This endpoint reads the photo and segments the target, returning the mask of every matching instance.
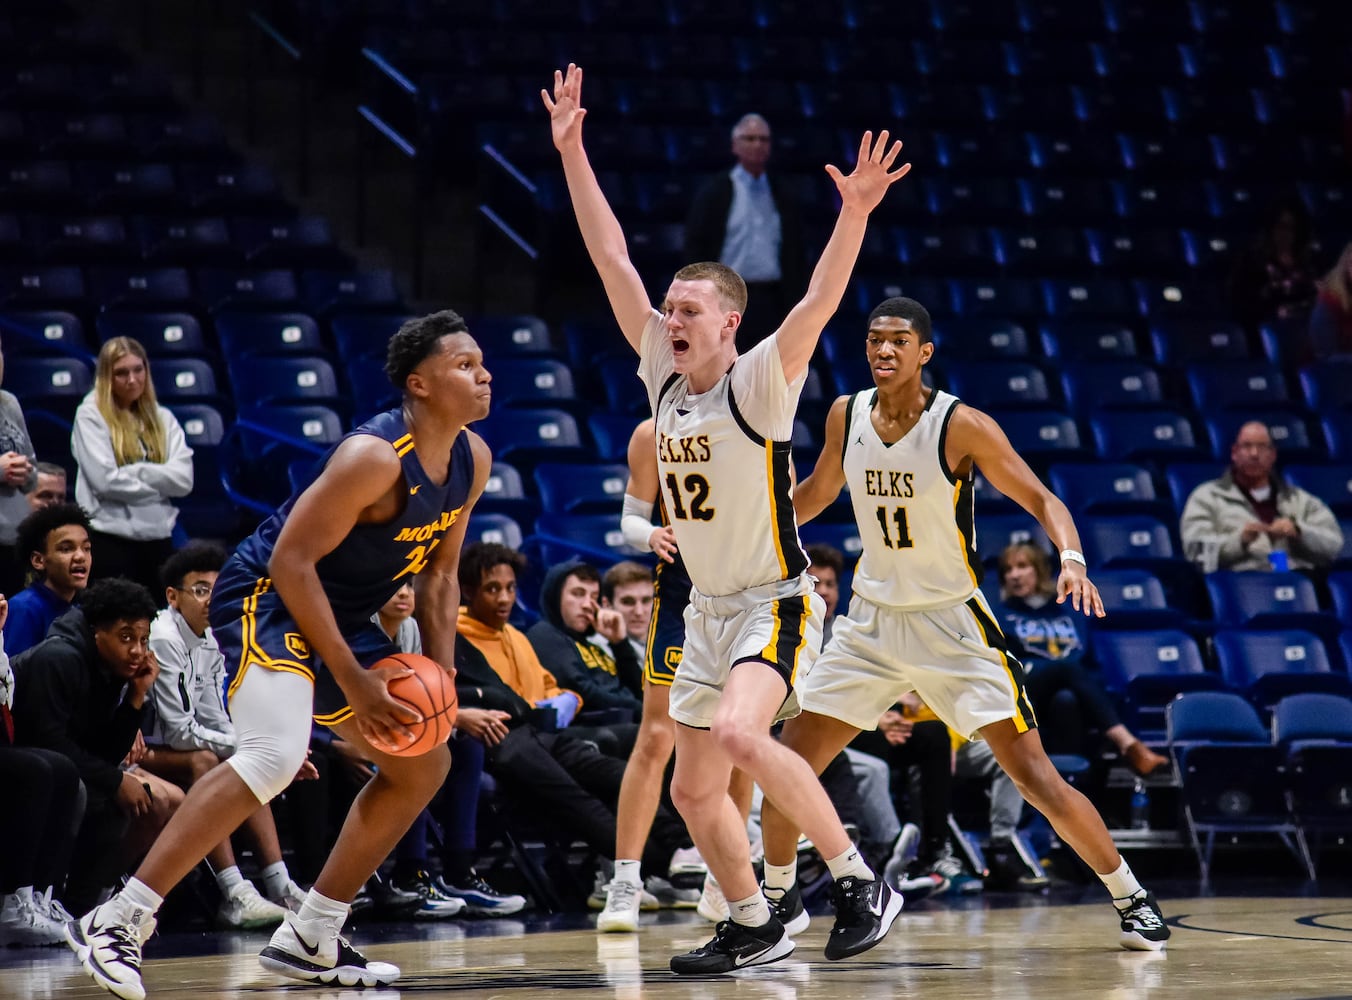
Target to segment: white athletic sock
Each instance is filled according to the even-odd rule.
[[[640,860],[621,860],[617,859],[614,863],[613,879],[617,882],[623,882],[633,885],[641,885]]]
[[[261,872],[266,894],[269,898],[280,898],[284,892],[290,880],[289,872],[284,861],[279,861],[263,868]]]
[[[753,895],[742,900],[734,901],[729,901],[729,911],[732,920],[745,926],[754,927],[762,926],[769,921],[771,916],[767,902],[763,894],[758,891]]]
[[[787,866],[771,865],[768,861],[764,863],[764,889],[767,897],[777,899],[783,896],[796,883],[796,857]]]
[[[826,863],[834,880],[839,880],[846,877],[854,877],[866,880],[872,880],[876,877],[874,873],[864,860],[856,847],[852,846],[835,858],[827,859]]]
[[[117,907],[117,912],[129,920],[142,925],[154,915],[163,903],[163,898],[139,879],[132,877],[125,886],[110,902]]]
[[[308,893],[304,902],[295,919],[306,922],[321,921],[340,929],[350,910],[350,904],[331,899],[321,894],[312,888]]]
[[[1143,890],[1126,861],[1122,860],[1121,864],[1115,871],[1098,876],[1110,893],[1115,902],[1128,900]]]
[[[245,879],[236,865],[231,865],[216,873],[216,880],[223,896],[230,898],[235,889],[244,885]]]

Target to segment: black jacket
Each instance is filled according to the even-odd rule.
[[[511,717],[508,723],[509,729],[531,719],[535,708],[515,691],[499,676],[479,649],[462,635],[457,637],[455,645],[456,688],[458,703],[463,706],[508,712]]]
[[[630,643],[623,641],[617,643],[609,656],[604,648],[589,641],[586,635],[569,630],[564,625],[559,611],[564,580],[582,563],[574,560],[555,565],[546,575],[541,590],[540,606],[543,617],[526,633],[543,666],[553,674],[561,687],[576,691],[581,695],[585,710],[618,708],[632,710],[636,719],[642,708],[642,665]]]
[[[112,798],[123,778],[119,765],[129,751],[142,724],[144,709],[133,708],[125,698],[129,683],[113,673],[98,655],[92,631],[78,606],[57,619],[51,626],[46,639],[12,658],[16,684],[13,712],[17,745],[51,749],[73,760],[91,796]]]
[[[687,217],[685,236],[685,257],[689,262],[718,261],[726,238],[728,217],[733,199],[733,185],[729,170],[712,177],[696,193]],[[781,271],[781,284],[788,302],[796,302],[806,291],[808,275],[801,218],[796,201],[772,172],[766,172],[770,189],[780,216],[781,236],[779,259]]]

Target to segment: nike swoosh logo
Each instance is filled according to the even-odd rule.
[[[319,942],[312,946],[305,940],[293,926],[291,930],[303,949],[309,956],[313,957],[317,955],[319,948]]]
[[[734,956],[734,965],[737,967],[742,967],[771,951],[771,947],[769,946],[753,954],[744,956]]]
[[[421,484],[412,487],[409,491],[409,495],[412,496],[417,494],[421,488]]]

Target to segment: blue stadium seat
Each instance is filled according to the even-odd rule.
[[[852,568],[862,551],[862,544],[857,527],[852,520],[848,523],[827,523],[823,521],[816,520],[800,526],[799,534],[802,545],[823,544],[830,545],[845,556],[847,572],[852,574]]]
[[[1144,515],[1096,515],[1081,519],[1080,526],[1086,557],[1091,567],[1108,566],[1115,564],[1128,565],[1132,562],[1170,559],[1175,555],[1169,527],[1155,517]]]
[[[948,275],[965,274],[989,275],[996,271],[996,259],[989,233],[985,229],[973,226],[948,226],[934,229],[913,230],[895,229],[893,235],[899,249],[900,258],[906,263],[911,273]]]
[[[543,462],[534,467],[533,476],[544,512],[563,514],[605,513],[614,516],[617,524],[628,478],[627,465],[590,463],[580,464]]]
[[[590,561],[603,561],[607,564],[644,554],[624,543],[618,516],[610,514],[556,514],[545,512],[536,520],[535,529],[537,534],[565,542],[575,547],[579,554]]]
[[[952,317],[945,320],[932,331],[936,349],[944,358],[1021,360],[1030,357],[1030,346],[1028,336],[1023,326],[1011,320],[995,317]]]
[[[637,373],[637,363],[632,354],[608,354],[597,359],[593,369],[604,390],[608,410],[613,413],[625,413],[643,417],[649,414],[647,391]]]
[[[281,313],[223,310],[214,317],[215,328],[224,355],[234,363],[235,359],[264,355],[314,355],[326,353],[318,325],[311,316],[301,313]]]
[[[1196,179],[1171,179],[1166,182],[1142,181],[1115,181],[1120,216],[1137,227],[1190,226],[1207,225],[1213,217],[1212,201],[1204,184]]]
[[[1169,606],[1165,592],[1160,580],[1148,571],[1141,569],[1101,569],[1094,572],[1093,581],[1099,592],[1106,614],[1106,618],[1090,620],[1096,629],[1151,630],[1176,629],[1183,623],[1183,614]]]
[[[54,263],[86,265],[115,262],[126,259],[135,252],[122,219],[116,216],[95,216],[69,217],[39,216],[30,218],[24,228],[28,243],[37,247],[40,258]]]
[[[97,318],[97,330],[101,342],[120,336],[130,337],[141,343],[149,356],[156,359],[179,356],[200,357],[210,352],[200,324],[194,315],[184,312],[147,312],[116,309],[102,311]]]
[[[285,213],[293,210],[287,203],[270,171],[258,164],[186,163],[180,169],[180,179],[188,201],[195,211],[206,214],[255,212],[262,213]]]
[[[1202,279],[1190,280],[1167,279],[1159,280],[1135,279],[1134,284],[1141,313],[1152,320],[1160,321],[1179,320],[1198,320],[1227,315],[1232,307],[1216,281]]]
[[[1063,391],[1070,407],[1077,415],[1085,416],[1097,410],[1159,407],[1165,401],[1158,374],[1151,365],[1134,361],[1111,362],[1081,363],[1067,365],[1062,374]]]
[[[1161,275],[1175,278],[1189,267],[1184,246],[1176,230],[1157,228],[1148,229],[1128,223],[1088,230],[1085,234],[1090,258],[1105,274],[1120,275]],[[1140,304],[1138,299],[1135,304],[1138,309]]]
[[[1312,410],[1320,412],[1352,409],[1352,367],[1339,364],[1319,364],[1302,368],[1299,373],[1299,380],[1306,404]]]
[[[470,517],[466,532],[466,544],[480,542],[500,544],[516,550],[520,549],[524,540],[522,530],[518,522],[508,515],[500,513],[481,513],[477,511]]]
[[[1157,499],[1151,474],[1144,466],[1122,463],[1085,463],[1081,464],[1055,464],[1047,471],[1050,488],[1074,514],[1152,512],[1156,509]]]
[[[1303,629],[1314,632],[1331,644],[1335,641],[1339,626],[1337,618],[1320,609],[1313,582],[1305,575],[1295,572],[1234,572],[1221,570],[1207,574],[1206,584],[1216,622],[1221,626],[1263,629]]]
[[[80,402],[93,386],[93,372],[91,363],[78,357],[17,357],[6,362],[5,373],[7,384],[18,389],[24,408],[48,410],[67,420],[71,420]]]
[[[590,461],[595,459],[585,448],[577,422],[573,416],[561,409],[519,409],[499,408],[475,426],[485,438],[497,458],[517,466],[524,474],[539,461]]]
[[[522,314],[522,315],[479,316],[469,321],[469,328],[486,357],[493,359],[501,357],[523,355],[562,354],[553,340],[548,325],[538,316]]]
[[[1063,362],[1098,362],[1134,360],[1138,357],[1135,335],[1130,327],[1117,322],[1101,320],[1065,319],[1044,319],[1038,326],[1043,352],[1048,358]]]
[[[1271,743],[1270,734],[1255,710],[1241,696],[1228,692],[1187,692],[1168,706],[1166,714],[1169,746],[1183,790],[1184,817],[1204,882],[1209,879],[1211,859],[1216,834],[1274,832],[1304,863],[1311,880],[1315,870],[1302,830],[1294,823],[1286,797],[1286,783],[1283,776],[1284,752]],[[1198,835],[1205,834],[1205,846]]]
[[[173,165],[168,163],[109,163],[87,161],[75,164],[74,176],[79,189],[84,191],[91,207],[105,211],[171,213],[181,210],[183,199]]]
[[[1009,408],[1028,408],[1046,406],[1051,400],[1046,377],[1041,368],[1027,361],[981,361],[963,362],[951,361],[944,365],[950,391],[959,397],[971,400],[982,407]]]
[[[1328,453],[1322,440],[1312,441],[1307,423],[1299,414],[1269,409],[1258,418],[1268,427],[1269,433],[1283,463],[1289,461],[1299,463],[1319,460]],[[1206,419],[1206,425],[1212,453],[1218,461],[1228,462],[1232,446],[1241,426],[1253,418],[1253,411],[1237,409]]]
[[[1032,277],[1082,274],[1091,267],[1083,234],[1079,229],[1065,228],[1046,228],[1033,224],[1022,226],[1000,228],[992,231],[997,263],[1009,274]]]
[[[1056,410],[1011,410],[990,413],[1004,431],[1016,451],[1032,463],[1055,461],[1073,461],[1087,456],[1087,451],[1083,448],[1077,423],[1070,415]]]
[[[88,273],[90,297],[106,309],[113,306],[143,309],[194,309],[200,307],[187,270],[181,267],[106,266],[90,268]]]
[[[69,355],[89,353],[90,347],[85,337],[83,325],[78,317],[68,312],[57,310],[0,309],[0,329],[5,353],[12,358],[27,355]]]
[[[284,404],[315,404],[340,409],[347,405],[345,396],[341,393],[333,367],[327,359],[315,356],[278,356],[261,365],[252,359],[232,359],[229,365],[230,378],[238,405],[243,408]]]
[[[1129,715],[1135,724],[1129,726],[1142,738],[1156,737],[1164,731],[1165,706],[1182,693],[1218,690],[1224,686],[1221,677],[1207,670],[1196,640],[1185,632],[1172,629],[1097,632],[1094,637],[1094,655],[1101,669],[1105,686],[1125,699]]]
[[[1320,422],[1329,448],[1329,456],[1332,460],[1340,462],[1352,462],[1352,411],[1325,412]]]
[[[1020,319],[1038,314],[1042,311],[1036,283],[1027,279],[975,279],[953,280],[949,285],[954,311],[965,317],[979,316],[1006,319]]]
[[[547,357],[502,358],[493,362],[491,368],[493,397],[495,405],[521,407],[546,406],[579,409],[580,404],[574,388],[572,372],[563,362]]]
[[[933,216],[948,222],[986,224],[1012,222],[1022,215],[1020,193],[1014,182],[988,178],[975,183],[967,180],[952,180],[940,177],[922,181],[921,186],[929,212]]]
[[[293,270],[279,268],[256,270],[252,269],[202,268],[197,271],[198,286],[204,299],[213,311],[234,307],[286,308],[298,304],[299,291]]]
[[[359,312],[332,315],[328,321],[339,354],[345,361],[350,362],[360,359],[368,363],[373,361],[383,366],[390,337],[407,321],[416,317],[405,313]]]
[[[1209,461],[1176,461],[1169,464],[1165,471],[1165,479],[1168,485],[1175,509],[1181,515],[1188,498],[1197,487],[1204,483],[1219,478],[1225,467]]]
[[[1352,517],[1352,463],[1332,464],[1282,464],[1281,473],[1292,484],[1311,493],[1328,504],[1338,517]]]
[[[321,448],[337,443],[344,434],[344,423],[335,411],[327,407],[316,405],[269,405],[240,410],[237,423],[242,425],[252,423],[276,433]]]
[[[1085,225],[1112,219],[1117,215],[1113,188],[1106,182],[1096,180],[1064,179],[1038,177],[1018,181],[1024,214],[1041,225]]]
[[[216,404],[220,399],[215,370],[209,361],[199,358],[180,356],[157,357],[151,365],[151,375],[157,397],[165,403],[200,401]]]
[[[178,420],[183,430],[187,444],[195,450],[212,448],[220,445],[225,433],[225,420],[221,412],[213,406],[202,404],[175,403],[167,405]],[[197,483],[195,479],[194,490],[200,485],[211,485]]]
[[[393,272],[386,269],[364,269],[360,271],[336,270],[306,270],[301,273],[300,283],[302,296],[309,311],[324,315],[346,311],[381,310],[386,312],[405,309]]]
[[[1352,692],[1352,684],[1347,675],[1333,672],[1324,644],[1315,633],[1297,629],[1275,629],[1271,630],[1220,630],[1213,639],[1219,671],[1229,687],[1242,693],[1260,707],[1268,708],[1287,695],[1302,693],[1325,693],[1345,695]]]
[[[1151,323],[1150,336],[1156,362],[1162,365],[1176,365],[1211,361],[1226,362],[1249,358],[1247,339],[1242,328],[1237,324],[1224,321],[1192,321],[1168,320]]]
[[[642,417],[636,414],[598,412],[587,415],[588,430],[596,446],[596,452],[594,457],[606,462],[626,462],[629,440]]]
[[[400,404],[402,395],[390,380],[379,361],[369,358],[356,358],[344,365],[345,380],[351,391],[352,415],[356,422],[360,422],[379,412],[392,408]]]
[[[1088,280],[1050,279],[1042,281],[1042,287],[1046,312],[1057,317],[1069,319],[1104,319],[1120,321],[1137,313],[1137,307],[1126,284],[1115,279],[1097,278]]]
[[[1215,413],[1221,410],[1236,409],[1252,415],[1279,408],[1288,401],[1286,384],[1280,369],[1266,361],[1232,361],[1224,362],[1196,363],[1188,366],[1185,374],[1196,408],[1203,413]]]
[[[73,267],[7,267],[0,270],[0,300],[20,306],[50,305],[55,308],[69,308],[85,299],[86,289],[84,277],[79,268]]]
[[[1285,755],[1285,769],[1295,821],[1304,832],[1314,834],[1316,853],[1322,833],[1344,834],[1352,829],[1352,811],[1347,800],[1347,776],[1352,770],[1352,700],[1335,695],[1308,693],[1292,695],[1280,700],[1273,710],[1273,740]]]
[[[1184,414],[1169,409],[1152,409],[1139,411],[1103,411],[1091,416],[1090,421],[1099,456],[1108,461],[1122,461],[1161,460],[1170,462],[1201,460],[1206,454],[1198,447],[1191,422]]]
[[[321,217],[302,217],[290,219],[251,218],[235,218],[231,223],[233,242],[241,249],[248,266],[264,268],[275,267],[342,267],[350,265],[350,257],[334,244],[333,236],[327,220]]]
[[[994,569],[1002,552],[1009,546],[1015,544],[1031,544],[1049,553],[1052,548],[1045,531],[1034,517],[1022,511],[1006,514],[984,514],[977,519],[976,526],[977,556],[987,568]]]

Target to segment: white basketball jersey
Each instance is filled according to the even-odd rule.
[[[948,423],[959,399],[935,389],[915,426],[896,442],[887,446],[879,437],[870,418],[877,390],[866,390],[851,395],[846,412],[843,465],[863,550],[853,577],[852,592],[878,605],[925,611],[967,601],[980,585],[980,563],[976,554],[971,476],[958,480],[948,470],[943,452]]]
[[[791,433],[793,414],[803,379],[786,386],[773,337],[741,357],[707,393],[690,395],[686,377],[674,372],[657,314],[645,334],[639,373],[647,383],[654,412],[660,489],[690,581],[700,594],[722,596],[801,575],[809,563],[799,541],[791,496]],[[763,426],[770,435],[787,429],[780,441],[761,432]]]

